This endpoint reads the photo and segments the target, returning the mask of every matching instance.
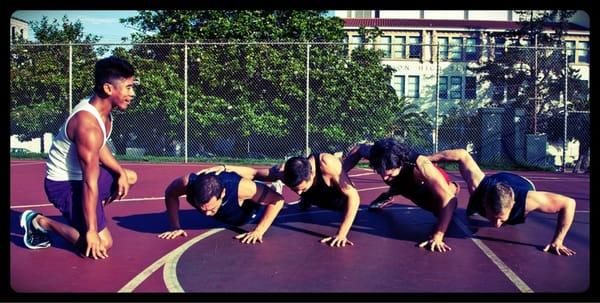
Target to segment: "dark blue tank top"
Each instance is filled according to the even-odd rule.
[[[316,172],[313,184],[309,189],[309,190],[301,194],[302,199],[307,199],[310,203],[322,208],[340,211],[345,210],[347,198],[341,191],[340,189],[334,186],[328,186],[323,179],[323,176],[320,167],[320,153],[314,153],[310,155],[315,158],[315,168]]]
[[[515,197],[515,203],[505,224],[509,224],[513,225],[523,223],[525,222],[525,209],[527,193],[535,188],[533,184],[522,176],[506,172],[499,173],[484,177],[471,196],[467,208],[467,215],[469,216],[476,212],[485,217],[485,209],[483,206],[483,199],[486,191],[500,181],[509,185],[513,190]]]
[[[222,203],[217,212],[213,217],[218,220],[225,223],[236,226],[243,225],[250,221],[255,213],[260,209],[261,205],[249,200],[243,202],[242,206],[239,206],[238,189],[241,178],[238,174],[229,172],[223,172],[218,175],[216,175],[219,182],[226,190]],[[188,201],[193,205],[191,191],[192,185],[196,180],[198,176],[192,172],[189,176],[188,184],[186,189]]]

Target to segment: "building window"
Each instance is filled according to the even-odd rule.
[[[589,42],[587,42],[581,41],[580,43],[579,41],[579,46],[577,50],[578,55],[578,62],[583,63],[581,62],[589,63]]]
[[[397,36],[395,38],[394,36],[395,42],[395,57],[400,58],[406,58],[406,39],[405,37]]]
[[[575,61],[575,41],[566,41],[565,43],[566,53],[567,59],[569,63],[574,63]]]
[[[357,10],[355,11],[354,12],[355,18],[371,18],[371,10]]]
[[[16,39],[16,28],[17,27],[13,26],[11,28],[11,39],[14,40]]]
[[[443,99],[447,99],[448,97],[448,77],[444,76],[440,76],[439,79],[439,98]]]
[[[496,59],[498,59],[502,57],[504,55],[505,51],[505,47],[504,45],[506,40],[504,39],[506,38],[496,37],[495,40],[494,55]]]
[[[440,60],[448,60],[448,38],[446,37],[440,37],[439,39],[438,37],[439,53]]]
[[[408,86],[407,97],[414,98],[419,98],[419,76],[408,76]]]
[[[479,56],[478,48],[479,40],[478,38],[467,38],[466,40],[465,55],[465,59],[468,60],[477,60]]]
[[[392,85],[395,90],[398,97],[401,98],[405,96],[404,91],[405,93],[405,76],[400,76],[396,75],[398,76],[394,76]]]
[[[465,77],[465,99],[476,99],[476,78],[474,77]]]
[[[462,38],[451,38],[450,42],[450,46],[449,55],[451,61],[458,61],[462,60]]]
[[[422,46],[421,45],[421,37],[417,36],[411,36],[413,37],[409,37],[409,45],[410,43],[409,50],[409,58],[421,58],[421,50]]]
[[[462,97],[462,77],[458,76],[453,76],[451,77],[450,90],[450,98],[453,99],[461,99]]]
[[[363,42],[361,36],[355,35],[353,36],[351,36],[350,44],[349,46],[349,50],[352,51],[357,48],[362,46],[363,44]]]
[[[384,36],[380,37],[380,43],[379,47],[384,53],[384,58],[391,58],[391,51],[392,47],[391,46],[391,37],[389,36]]]

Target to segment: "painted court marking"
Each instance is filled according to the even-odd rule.
[[[181,293],[185,292],[178,280],[176,268],[179,260],[183,253],[194,244],[225,229],[223,228],[216,228],[203,233],[188,241],[161,258],[145,269],[117,292],[132,292],[151,275],[164,265],[163,276],[164,283],[170,293]],[[462,230],[476,245],[522,293],[533,293],[534,291],[515,273],[488,247],[481,240],[473,238],[468,228],[454,216],[453,220]],[[287,214],[279,217],[295,216],[300,214]],[[313,213],[329,212],[326,210],[316,211]]]
[[[194,244],[219,232],[225,230],[225,228],[215,228],[205,232],[186,242],[159,259],[145,269],[117,292],[122,293],[128,293],[133,291],[151,275],[162,266],[165,265],[163,273],[163,279],[169,292],[184,292],[177,278],[176,269],[177,262],[186,250]],[[285,217],[299,214],[289,214],[287,215],[277,216],[279,217]],[[312,213],[329,212],[325,210],[312,212]]]
[[[476,239],[471,236],[472,234],[466,226],[455,217],[453,217],[453,220],[463,231],[484,253],[507,277],[522,293],[533,293],[534,291],[515,273],[495,254],[493,253],[491,249],[480,240]]]

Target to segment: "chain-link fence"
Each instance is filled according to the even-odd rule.
[[[589,157],[589,58],[578,58],[576,50],[541,47],[514,47],[502,45],[413,44],[267,43],[151,43],[110,45],[69,44],[53,45],[25,44],[11,45],[11,131],[21,142],[42,137],[44,133],[56,133],[74,105],[92,93],[94,64],[98,58],[112,54],[128,59],[134,66],[140,83],[136,88],[136,98],[127,111],[115,113],[115,121],[110,143],[115,155],[129,159],[164,158],[171,161],[227,161],[222,158],[280,160],[288,156],[316,152],[344,152],[355,143],[393,136],[424,154],[452,148],[466,148],[482,164],[508,168],[521,167],[562,167],[584,163],[579,158]],[[581,151],[567,156],[570,142],[578,142]],[[39,151],[47,152],[43,142]]]

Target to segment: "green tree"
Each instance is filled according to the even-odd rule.
[[[18,135],[20,140],[30,140],[38,137],[42,139],[40,151],[44,152],[43,134],[47,132],[55,133],[68,115],[69,111],[68,107],[69,87],[68,79],[69,73],[69,45],[36,45],[27,41],[22,40],[17,44],[11,45],[10,87],[11,97],[11,135]],[[99,41],[99,37],[92,35],[84,35],[81,21],[70,22],[65,15],[60,24],[56,19],[50,23],[46,16],[40,21],[31,24],[37,44],[78,43],[94,43]],[[103,49],[94,50],[91,45],[73,46],[73,66],[74,90],[89,92],[93,84],[93,69],[97,54]],[[81,95],[74,95],[74,100],[78,100]]]
[[[512,47],[491,49],[487,53],[495,53],[491,60],[470,68],[474,73],[478,74],[480,83],[490,83],[495,87],[506,88],[509,99],[515,99],[511,106],[524,108],[529,115],[529,132],[536,133],[541,130],[548,132],[552,126],[550,123],[557,114],[562,114],[557,102],[564,91],[565,76],[570,84],[569,96],[582,95],[587,95],[586,88],[579,84],[580,74],[570,66],[565,67],[564,37],[568,24],[568,20],[576,11],[554,10],[551,11],[517,11],[522,20],[518,29],[495,33],[490,35],[496,39],[504,39],[510,42]],[[518,42],[526,39],[531,47],[521,48]],[[492,98],[492,103],[498,105],[503,103],[502,98],[496,99]],[[549,27],[553,28],[554,32],[543,31]]]
[[[399,100],[389,85],[392,70],[380,64],[382,52],[363,48],[354,51],[349,58],[342,19],[324,17],[324,11],[277,11],[225,10],[221,11],[140,11],[139,15],[121,20],[140,30],[131,38],[135,42],[188,42],[188,95],[190,115],[190,138],[195,145],[216,146],[227,137],[235,142],[230,154],[238,156],[256,152],[280,157],[292,151],[303,151],[306,113],[306,81],[307,43],[260,43],[255,42],[310,42],[310,122],[311,148],[329,152],[370,136],[378,137],[390,132]],[[134,54],[140,59],[150,58],[162,78],[170,71],[159,67],[165,59],[163,50],[162,55],[152,52],[142,52]],[[168,90],[159,78],[148,77],[141,80],[149,95]],[[163,104],[178,103],[181,99],[160,99]],[[167,52],[174,57],[181,61],[182,51]],[[337,42],[337,44],[319,44],[314,42]],[[250,142],[258,147],[248,148]],[[372,37],[378,33],[369,32]],[[178,123],[181,130],[181,119]]]

